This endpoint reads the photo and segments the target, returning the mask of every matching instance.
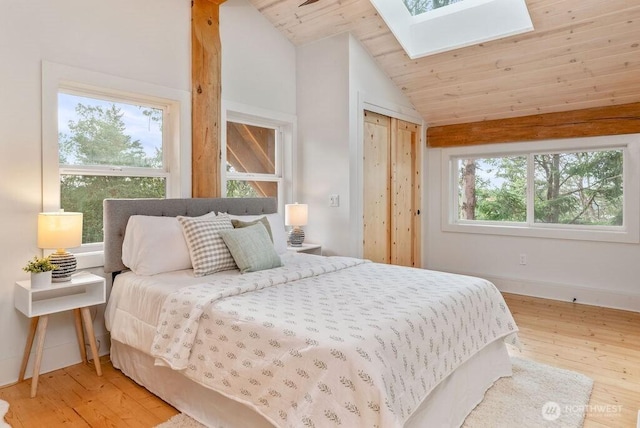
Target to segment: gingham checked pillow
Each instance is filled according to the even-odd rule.
[[[221,230],[233,229],[233,226],[228,216],[223,214],[212,218],[184,217],[179,215],[177,218],[181,225],[185,239],[187,243],[194,272],[194,276],[199,277],[221,271],[234,269],[238,268],[229,250],[224,241],[218,232]]]

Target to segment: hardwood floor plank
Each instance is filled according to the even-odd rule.
[[[640,401],[640,313],[506,294],[505,299],[520,329],[522,351],[510,350],[511,354],[542,363],[582,373],[594,379],[594,386],[588,408],[584,426],[590,428],[604,428],[635,427]],[[0,389],[0,399],[10,402],[10,410],[5,419],[15,428],[71,426],[76,427],[152,427],[177,414],[177,410],[128,378],[112,366],[107,357],[102,357],[103,377],[97,377],[93,365],[79,364],[41,376],[37,398],[29,398],[30,380]],[[621,411],[602,411],[617,409]]]

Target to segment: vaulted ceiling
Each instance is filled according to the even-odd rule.
[[[640,101],[640,0],[526,0],[535,31],[414,60],[409,59],[369,0],[320,0],[313,4],[299,8],[300,0],[250,0],[290,41],[299,45],[347,31],[351,32],[373,56],[381,68],[411,100],[429,126],[473,122],[636,102]]]

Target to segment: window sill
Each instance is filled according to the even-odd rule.
[[[94,251],[92,252],[75,253],[77,261],[77,269],[88,269],[102,267],[104,266],[104,251]]]
[[[473,224],[466,224],[442,222],[442,232],[467,233],[506,236],[541,238],[551,239],[576,240],[606,242],[623,243],[640,243],[640,238],[638,231],[620,230],[616,231],[610,230],[591,230],[564,228],[556,226],[540,227],[532,227],[524,225],[517,225],[513,224],[509,225]]]

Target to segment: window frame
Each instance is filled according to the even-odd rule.
[[[294,193],[293,184],[294,169],[293,165],[294,151],[294,134],[296,126],[295,116],[288,115],[228,101],[223,101],[222,135],[220,172],[221,176],[221,195],[226,198],[227,180],[277,182],[278,213],[283,213],[285,204],[290,202]],[[272,129],[276,131],[275,140],[275,174],[269,174],[234,172],[230,173],[226,171],[227,163],[227,122],[232,122]]]
[[[446,232],[473,233],[496,235],[611,242],[636,243],[640,242],[640,134],[621,135],[512,143],[460,147],[441,149],[442,208],[441,229]],[[583,152],[592,152],[601,150],[623,150],[623,226],[616,226],[552,224],[535,222],[533,205],[535,196],[533,165],[533,157],[538,154]],[[506,222],[458,219],[458,160],[466,158],[488,158],[505,156],[527,156],[527,187],[526,191],[527,211],[527,222]]]
[[[413,59],[461,48],[532,31],[534,29],[525,0],[467,0],[412,16],[402,0],[370,0],[373,5],[392,32],[409,57]],[[443,34],[445,37],[433,38],[432,34]]]
[[[166,197],[188,197],[191,193],[191,180],[181,176],[181,171],[188,171],[190,167],[191,148],[180,141],[191,141],[190,96],[189,92],[110,75],[43,61],[42,66],[42,170],[43,178],[42,211],[56,211],[60,209],[60,175],[122,176],[127,177],[161,177],[165,179]],[[85,96],[105,100],[159,108],[163,109],[163,169],[150,168],[78,165],[63,165],[59,163],[58,118],[58,96],[60,92],[73,95]],[[102,251],[104,247],[103,243],[89,243],[70,250],[75,253],[82,253]]]

